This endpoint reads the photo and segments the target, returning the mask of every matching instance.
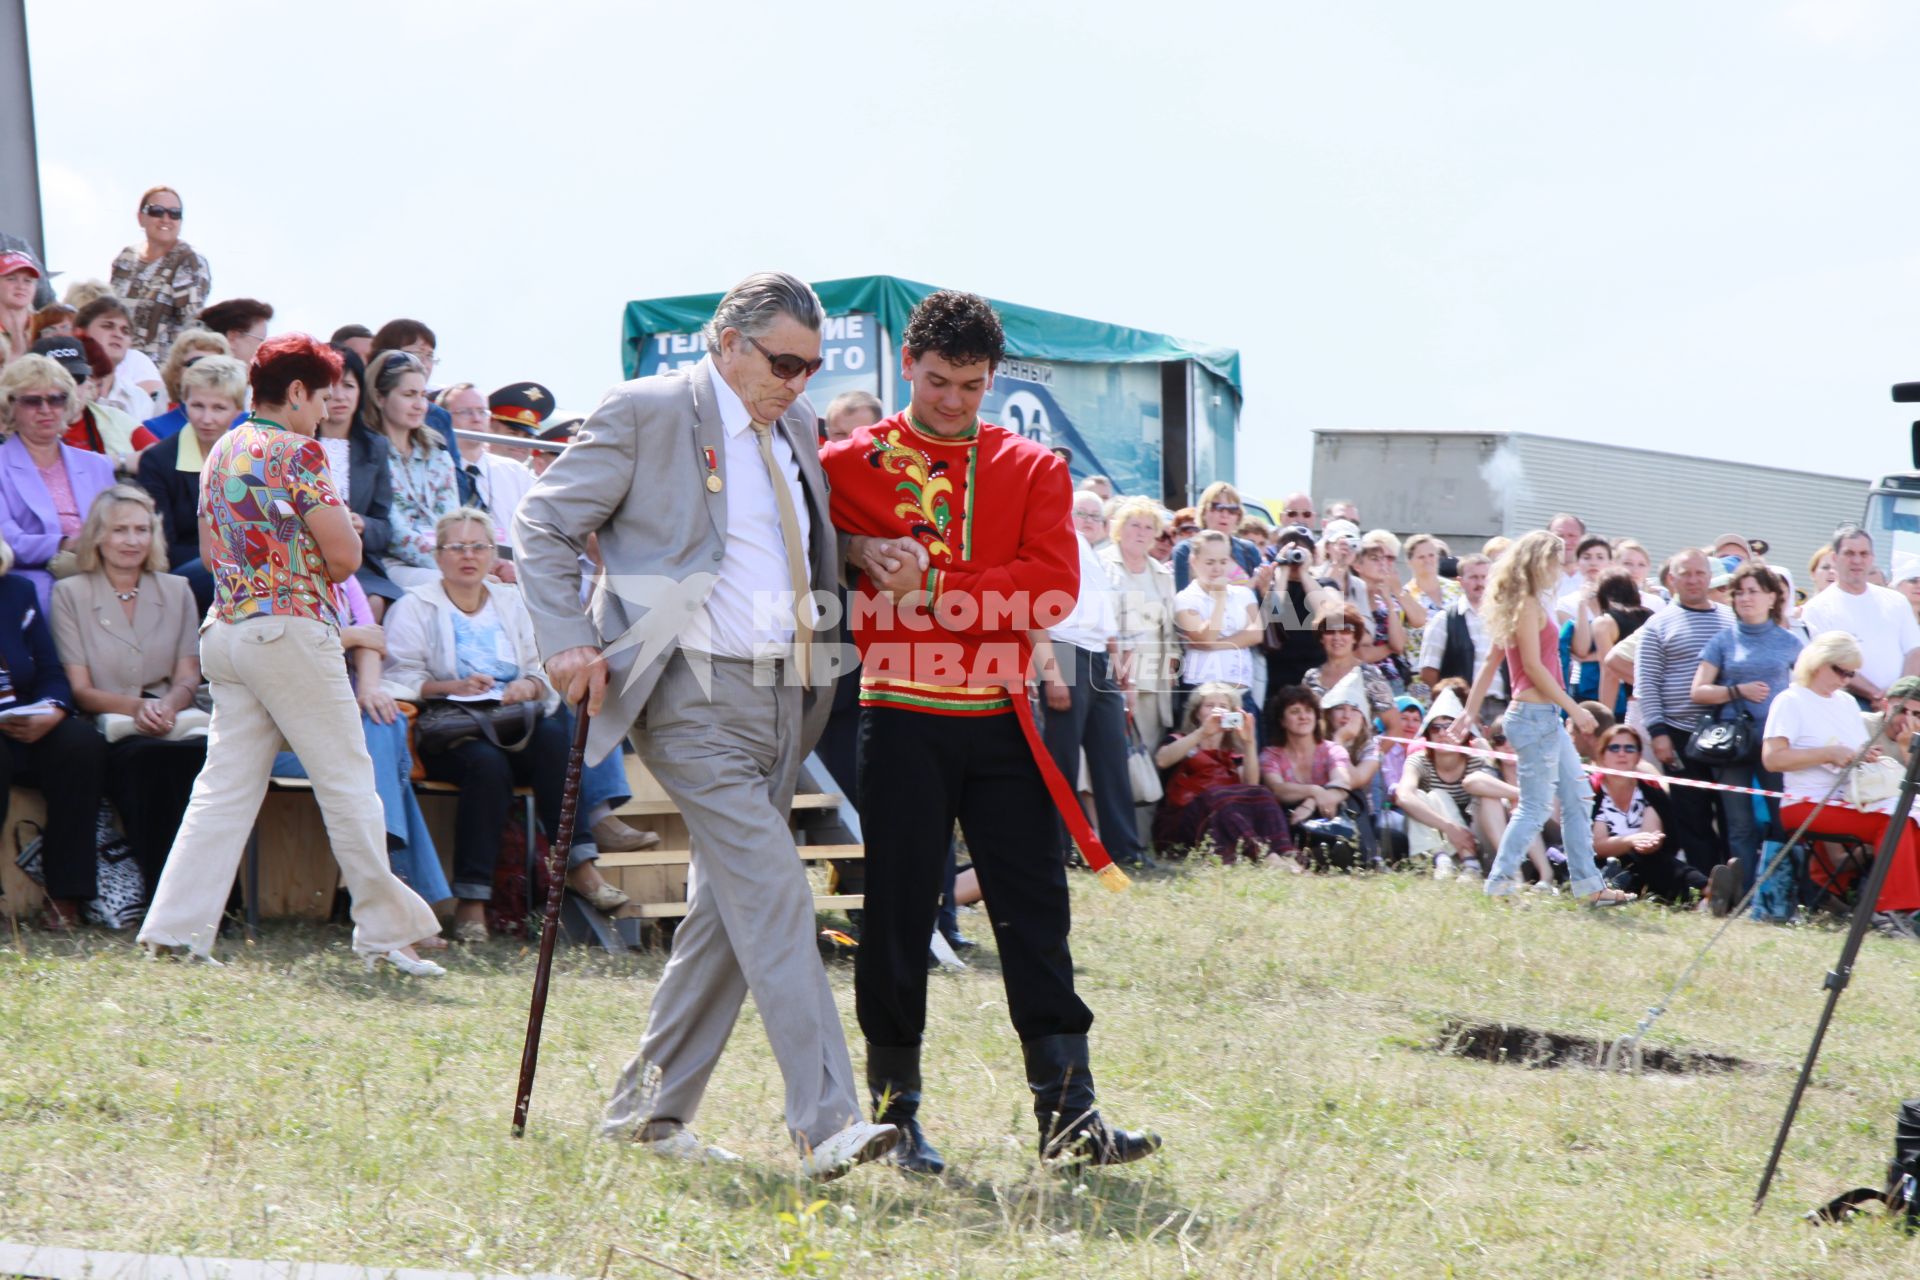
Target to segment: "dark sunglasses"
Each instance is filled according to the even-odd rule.
[[[1857,670],[1847,668],[1837,663],[1830,664],[1830,668],[1844,680],[1852,680],[1858,674]]]
[[[775,354],[754,339],[748,336],[748,341],[766,358],[774,374],[783,380],[788,380],[803,373],[809,378],[817,373],[824,365],[824,359],[804,360],[799,356],[788,353]]]
[[[183,217],[183,208],[166,206],[155,204],[148,204],[143,207],[144,214],[150,217],[180,221]]]
[[[14,398],[14,405],[36,410],[42,408],[65,409],[70,399],[66,393],[50,393],[48,394],[27,394],[19,395]]]
[[[1630,754],[1639,754],[1641,749],[1636,744],[1616,742],[1608,744],[1605,749],[1607,753]]]
[[[1316,513],[1311,509],[1302,510],[1286,509],[1283,514],[1288,517],[1295,517],[1311,519]]]
[[[1243,509],[1240,504],[1233,504],[1216,502],[1210,505],[1210,510],[1214,511],[1240,513]]]
[[[1162,532],[1156,536],[1156,542],[1171,542],[1173,539],[1173,534],[1170,532]]]

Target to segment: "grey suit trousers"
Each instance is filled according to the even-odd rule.
[[[608,1136],[631,1137],[649,1121],[691,1122],[746,996],[751,991],[785,1082],[785,1119],[797,1143],[809,1149],[861,1117],[855,1079],[839,1014],[817,952],[812,892],[787,822],[800,759],[801,691],[752,663],[676,652],[667,663],[634,736],[641,758],[683,815],[692,836],[688,913],[674,935],[672,954],[656,992],[638,1054],[624,1069],[601,1127]]]

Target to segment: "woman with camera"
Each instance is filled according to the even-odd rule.
[[[433,535],[441,579],[413,589],[389,609],[385,620],[387,649],[383,686],[392,697],[420,705],[419,754],[428,777],[459,785],[452,887],[457,902],[451,938],[461,942],[485,942],[488,937],[486,914],[515,786],[532,786],[538,819],[550,838],[557,834],[570,741],[558,710],[560,697],[544,676],[529,613],[518,588],[490,577],[497,553],[493,521],[487,513],[462,506],[438,518]],[[503,746],[481,735],[435,741],[433,704],[449,700],[471,707],[476,715],[491,716],[498,709],[535,704],[529,742],[512,724],[498,730]],[[601,877],[596,862],[600,852],[579,828],[569,855],[568,886],[603,912],[623,906],[628,897]]]
[[[1259,784],[1259,764],[1251,721],[1240,705],[1240,690],[1227,683],[1205,683],[1192,691],[1182,726],[1156,752],[1155,763],[1167,776],[1165,796],[1154,823],[1154,843],[1163,852],[1209,846],[1225,863],[1258,858],[1275,865],[1294,849],[1286,818],[1274,796]]]

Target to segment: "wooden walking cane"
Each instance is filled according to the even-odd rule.
[[[549,882],[539,946],[539,950],[512,1124],[512,1135],[517,1139],[524,1134],[536,1070],[554,949],[565,886],[565,861],[573,840],[590,718],[584,699],[576,709],[576,726],[567,761],[558,831],[552,834],[546,865]]]

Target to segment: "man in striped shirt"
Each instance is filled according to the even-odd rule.
[[[1666,565],[1674,594],[1672,605],[1656,613],[1643,627],[1644,636],[1635,659],[1634,688],[1658,762],[1670,777],[1714,781],[1714,769],[1686,760],[1683,753],[1688,738],[1707,709],[1692,701],[1691,688],[1702,651],[1714,635],[1733,626],[1732,611],[1710,599],[1711,571],[1706,553],[1696,548],[1677,552]],[[1718,806],[1712,793],[1699,788],[1681,787],[1673,789],[1670,801],[1672,833],[1691,864],[1705,875],[1727,860],[1723,835],[1716,830]]]

